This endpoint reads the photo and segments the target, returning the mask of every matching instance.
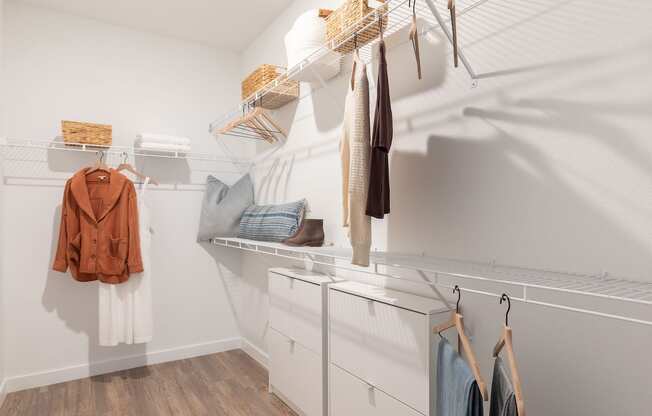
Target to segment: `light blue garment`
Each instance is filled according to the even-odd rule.
[[[437,351],[437,390],[436,394],[437,400],[436,407],[437,409],[436,416],[483,416],[483,401],[476,381],[471,370],[466,362],[444,338],[439,343]]]

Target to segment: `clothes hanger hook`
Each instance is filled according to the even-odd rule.
[[[461,298],[461,293],[460,289],[458,285],[455,285],[455,286],[453,290],[454,295],[456,292],[458,295],[458,297],[456,305],[456,313],[459,313],[459,306]]]
[[[106,153],[102,150],[98,150],[100,151],[97,151],[97,156],[100,164],[102,164],[104,160],[105,154]]]
[[[508,308],[505,315],[505,326],[509,326],[508,320],[510,311],[511,309],[511,301],[509,297],[506,293],[503,293],[500,299],[500,304],[501,304],[506,300],[508,304]]]

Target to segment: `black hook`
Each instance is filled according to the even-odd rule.
[[[509,326],[508,320],[510,311],[511,309],[511,301],[508,295],[504,293],[503,293],[500,299],[500,304],[502,304],[505,299],[508,303],[508,308],[505,315],[505,326]]]
[[[458,285],[455,285],[454,290],[453,288],[453,293],[456,293],[457,291],[458,297],[456,305],[456,313],[459,313],[459,306],[461,298],[461,293],[460,289]]]
[[[416,13],[416,0],[408,0],[408,7],[412,7],[412,10],[414,16]]]

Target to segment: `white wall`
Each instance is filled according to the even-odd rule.
[[[4,318],[5,314],[4,309],[3,295],[4,291],[3,284],[3,238],[0,237],[0,406],[3,400],[4,392],[5,357],[4,354],[4,342],[5,338],[4,327]],[[0,0],[0,138],[4,137],[4,102],[5,98],[3,77],[2,75],[4,66],[3,59],[3,24],[4,0]],[[0,236],[4,233],[2,209],[2,202],[4,198],[4,190],[2,182],[2,173],[0,170]],[[0,157],[0,164],[2,164],[2,160]]]
[[[498,0],[484,3],[459,19],[460,41],[476,71],[485,76],[474,90],[465,69],[449,65],[444,85],[414,96],[403,96],[406,80],[416,79],[412,58],[397,58],[396,49],[388,56],[396,135],[391,156],[392,215],[373,224],[374,248],[393,252],[424,253],[430,256],[581,273],[601,273],[652,283],[652,145],[649,140],[652,100],[652,30],[648,24],[652,11],[649,1],[636,0],[623,9],[618,1],[557,3],[548,0],[525,5],[515,0]],[[648,375],[652,369],[643,348],[652,344],[649,327],[516,303],[511,316],[529,415],[648,414],[649,410]],[[340,169],[337,149],[348,73],[321,89],[275,114],[291,128],[287,145],[256,170],[258,202],[281,202],[308,197],[313,217],[326,219],[327,240],[346,247],[346,236],[340,225]],[[495,298],[466,294],[462,303],[485,378],[491,379],[491,350],[499,333],[504,310]],[[259,306],[244,320],[243,334],[258,348],[265,349],[266,319],[266,268],[277,264],[272,258],[248,255],[244,256],[242,293]],[[243,75],[262,63],[284,64],[283,36],[297,16],[306,9],[329,6],[318,1],[296,1],[244,52]],[[409,289],[432,296],[428,287]],[[460,11],[473,2],[457,4]],[[433,67],[423,67],[427,76]]]
[[[153,224],[152,271],[155,326],[153,342],[146,345],[99,348],[97,334],[97,283],[76,283],[70,276],[51,271],[52,256],[58,233],[59,213],[64,181],[77,170],[93,162],[94,156],[53,151],[20,149],[8,151],[4,160],[5,185],[2,200],[4,227],[2,234],[4,285],[2,295],[7,313],[4,317],[7,376],[13,389],[56,380],[58,375],[78,376],[111,368],[102,362],[149,354],[151,360],[170,358],[179,352],[196,353],[232,346],[239,333],[227,290],[234,273],[238,273],[240,262],[238,254],[200,245],[195,242],[204,179],[209,172],[231,182],[240,175],[230,164],[162,159],[138,159],[135,166],[163,182],[161,187],[148,193]],[[193,43],[153,35],[9,1],[5,11],[6,102],[6,132],[9,139],[50,140],[59,134],[60,121],[68,119],[113,124],[114,145],[130,145],[137,132],[151,131],[192,137],[193,151],[221,154],[220,148],[206,130],[210,121],[237,102],[239,91],[239,58],[236,54]],[[144,364],[145,360],[129,358],[125,365]],[[52,376],[44,373],[69,368]]]

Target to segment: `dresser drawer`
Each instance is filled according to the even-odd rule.
[[[330,361],[350,373],[424,414],[428,414],[429,402],[428,388],[429,360],[429,316],[348,293],[333,289],[329,290]],[[356,414],[355,413],[337,413],[331,415]]]
[[[330,364],[330,416],[422,416],[422,415],[404,404],[334,365]]]
[[[322,352],[322,285],[316,284],[274,273],[269,273],[270,326],[295,341],[321,356]]]
[[[289,401],[289,405],[298,409],[302,415],[311,416],[322,416],[324,407],[322,371],[322,358],[315,353],[273,329],[268,332],[268,342],[270,358],[270,384],[273,392],[278,392],[282,399]]]

